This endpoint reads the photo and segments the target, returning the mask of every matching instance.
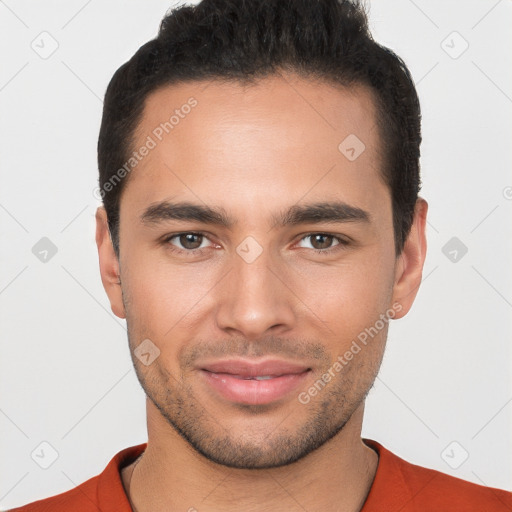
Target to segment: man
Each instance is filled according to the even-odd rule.
[[[360,438],[365,399],[376,378],[382,359],[390,320],[403,317],[411,307],[419,287],[426,251],[426,201],[419,197],[420,108],[413,83],[403,61],[371,39],[363,9],[354,2],[330,0],[204,0],[198,6],[177,8],[163,20],[158,37],[145,45],[115,73],[106,93],[98,148],[101,206],[97,211],[97,242],[102,280],[114,313],[127,321],[130,348],[136,373],[147,396],[148,443],[120,451],[101,474],[66,493],[16,509],[28,511],[310,511],[512,511],[512,493],[481,486],[405,462],[376,441]]]

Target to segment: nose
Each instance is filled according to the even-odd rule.
[[[222,288],[220,300],[216,312],[216,321],[219,328],[231,334],[236,334],[247,338],[255,339],[270,333],[277,335],[282,334],[292,328],[296,319],[294,308],[296,301],[287,278],[287,273],[281,262],[273,261],[268,251],[264,250],[255,261],[249,262],[237,254],[233,255],[233,266]]]

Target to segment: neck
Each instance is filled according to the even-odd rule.
[[[339,433],[319,448],[293,464],[277,468],[250,470],[230,468],[210,461],[197,452],[163,420],[150,421],[155,415],[148,414],[148,444],[143,456],[121,471],[122,481],[134,511],[139,512],[168,512],[172,510],[209,511],[222,510],[227,512],[285,510],[293,511],[324,512],[335,511],[360,512],[371,487],[378,464],[378,454],[362,442],[360,435],[364,408],[362,403]],[[148,409],[153,405],[148,403]]]

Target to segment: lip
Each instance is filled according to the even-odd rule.
[[[278,360],[269,360],[256,363],[242,360],[225,360],[203,365],[200,372],[208,386],[228,401],[244,404],[255,405],[271,403],[284,398],[302,383],[311,372],[311,368],[304,365]],[[263,380],[253,380],[257,376],[273,376],[272,378]]]
[[[271,375],[277,376],[281,375],[298,374],[310,369],[307,365],[274,359],[257,362],[239,359],[231,359],[202,364],[200,369],[215,373],[222,373],[241,376],[242,377],[251,377]]]

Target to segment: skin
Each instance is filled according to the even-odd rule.
[[[361,86],[348,90],[286,74],[266,78],[249,87],[234,83],[196,82],[165,87],[149,95],[134,146],[140,147],[152,131],[192,95],[199,103],[129,174],[120,205],[120,259],[115,254],[108,232],[105,210],[98,207],[96,236],[102,281],[115,315],[127,320],[131,352],[148,337],[161,353],[148,367],[133,356],[136,373],[147,395],[148,446],[139,462],[122,469],[122,480],[132,505],[138,512],[179,510],[220,511],[359,511],[363,505],[377,470],[378,455],[360,440],[365,398],[377,375],[385,347],[388,324],[306,405],[296,398],[322,376],[359,335],[395,304],[397,319],[408,313],[420,284],[426,249],[425,229],[427,202],[418,198],[413,225],[400,257],[395,254],[390,191],[381,178],[381,150],[372,93]],[[277,357],[303,363],[312,369],[305,383],[283,399],[268,405],[243,406],[223,399],[206,385],[197,366],[206,359],[222,359],[230,356]],[[272,227],[272,216],[291,207],[321,201],[342,201],[369,213],[369,221],[304,223]],[[147,226],[139,218],[148,205],[170,199],[221,208],[236,222],[229,228],[195,221],[171,220]],[[352,163],[337,148],[349,134],[355,134],[367,147]],[[248,235],[254,238],[263,250],[256,260],[248,264],[235,250]],[[201,231],[206,237],[194,239],[203,249],[199,255],[178,237],[164,242],[165,236]],[[337,245],[337,238],[315,238],[312,233],[326,233],[350,243]]]

